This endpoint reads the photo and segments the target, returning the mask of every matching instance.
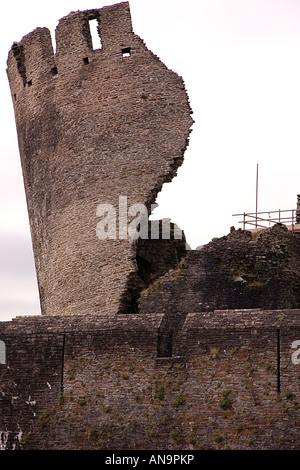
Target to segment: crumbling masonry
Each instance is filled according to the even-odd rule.
[[[0,323],[0,450],[36,449],[175,449],[299,449],[300,357],[300,235],[279,224],[256,235],[239,230],[212,241],[199,250],[185,251],[185,240],[164,238],[162,225],[160,238],[145,237],[134,241],[124,236],[104,240],[97,237],[98,204],[109,204],[119,210],[119,196],[126,197],[128,206],[144,203],[148,212],[164,182],[171,180],[182,161],[192,123],[190,107],[182,79],[166,68],[133,32],[128,2],[100,9],[71,13],[60,21],[56,31],[56,51],[54,55],[49,30],[40,27],[13,45],[8,58],[8,73],[15,113],[43,316],[23,317]],[[98,19],[102,47],[93,51],[89,25],[91,19]]]
[[[98,204],[110,204],[119,211],[119,197],[127,197],[127,205],[144,204],[150,212],[163,183],[171,180],[182,162],[192,122],[191,112],[183,80],[163,64],[132,31],[129,3],[125,2],[97,10],[75,12],[60,20],[56,32],[56,53],[54,54],[49,29],[38,28],[12,47],[8,60],[8,75],[13,98],[38,281],[43,314],[104,313],[130,312],[136,296],[145,283],[140,274],[136,257],[138,249],[126,234],[110,240],[99,240],[96,235],[97,218],[96,213]],[[98,20],[102,47],[93,51],[89,22],[94,19]]]

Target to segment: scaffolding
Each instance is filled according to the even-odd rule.
[[[252,229],[263,229],[271,227],[275,224],[280,223],[286,225],[292,231],[299,231],[300,227],[299,222],[297,225],[298,214],[296,214],[297,210],[296,209],[284,210],[273,211],[249,213],[233,214],[233,216],[243,217],[243,219],[239,221],[243,226],[243,230],[246,230],[248,225],[250,225]]]

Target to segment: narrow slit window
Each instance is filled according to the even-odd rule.
[[[89,58],[87,57],[86,56],[83,60],[84,65],[88,65],[89,63]]]
[[[14,99],[16,102],[17,97],[15,92],[14,95]]]
[[[122,48],[122,54],[123,58],[126,58],[131,56],[131,48],[129,47],[125,48]]]
[[[54,76],[58,74],[58,70],[57,67],[53,67],[51,70],[52,77],[53,76]]]
[[[97,18],[92,20],[89,20],[89,24],[92,42],[93,50],[100,49],[102,49],[102,45],[100,36],[99,31],[99,26]]]

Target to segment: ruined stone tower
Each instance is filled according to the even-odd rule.
[[[124,233],[115,239],[99,240],[96,234],[98,204],[110,204],[118,210],[119,196],[126,197],[128,205],[144,204],[149,210],[164,182],[171,181],[182,161],[192,122],[190,106],[182,79],[163,64],[132,31],[129,3],[125,2],[99,9],[73,12],[60,20],[56,30],[56,52],[54,53],[49,29],[38,28],[13,45],[9,54],[7,71],[13,100],[40,296],[43,314],[102,313],[115,313],[126,310],[129,300],[127,293],[129,285],[138,285],[139,279],[136,246]],[[98,20],[101,48],[93,50],[89,22],[94,19]]]

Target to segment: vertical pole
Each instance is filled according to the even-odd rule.
[[[256,179],[256,227],[257,229],[257,224],[258,218],[257,220],[258,206],[258,165],[257,163]]]

